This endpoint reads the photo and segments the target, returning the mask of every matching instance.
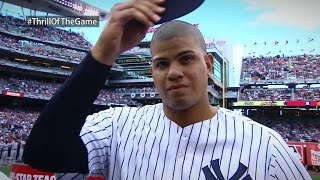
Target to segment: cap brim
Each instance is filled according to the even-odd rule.
[[[166,0],[164,4],[162,6],[166,8],[165,12],[161,15],[161,20],[157,23],[155,24],[161,24],[165,22],[170,21],[177,18],[181,17],[193,11],[199,7],[204,1],[205,0]]]

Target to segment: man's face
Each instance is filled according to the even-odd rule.
[[[213,61],[213,58],[211,54],[207,55],[200,47],[199,42],[193,38],[184,38],[181,37],[177,38],[173,38],[169,40],[155,42],[151,47],[152,56],[153,58],[151,70],[154,82],[155,85],[162,99],[163,104],[173,110],[184,110],[192,107],[205,101],[208,101],[207,92],[208,75],[210,75]]]

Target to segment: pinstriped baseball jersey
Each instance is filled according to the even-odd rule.
[[[219,108],[217,114],[210,119],[182,128],[166,117],[164,113],[162,104],[139,107],[121,107],[113,108],[88,116],[80,135],[88,150],[88,166],[91,175],[101,174],[108,180],[115,179],[128,180],[135,179],[139,180],[156,179],[199,179],[214,180],[229,179],[233,180],[240,179],[246,180],[251,179],[286,179],[307,180],[311,179],[306,170],[281,137],[274,131],[230,110]]]

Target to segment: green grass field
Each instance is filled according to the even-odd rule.
[[[320,176],[311,176],[313,180],[320,180]]]
[[[5,166],[7,167],[0,167],[0,171],[7,175],[8,177],[10,174],[10,170],[9,166]]]
[[[8,166],[6,167],[0,167],[0,171],[7,175],[8,177],[10,173],[10,170]],[[319,175],[315,176],[317,175],[313,176],[311,176],[313,180],[320,180],[320,176]]]

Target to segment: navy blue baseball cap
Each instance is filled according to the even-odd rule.
[[[161,5],[166,8],[165,12],[161,15],[161,17],[160,21],[155,24],[161,24],[165,22],[170,21],[177,18],[181,17],[193,11],[199,7],[204,1],[205,0],[167,0]]]

